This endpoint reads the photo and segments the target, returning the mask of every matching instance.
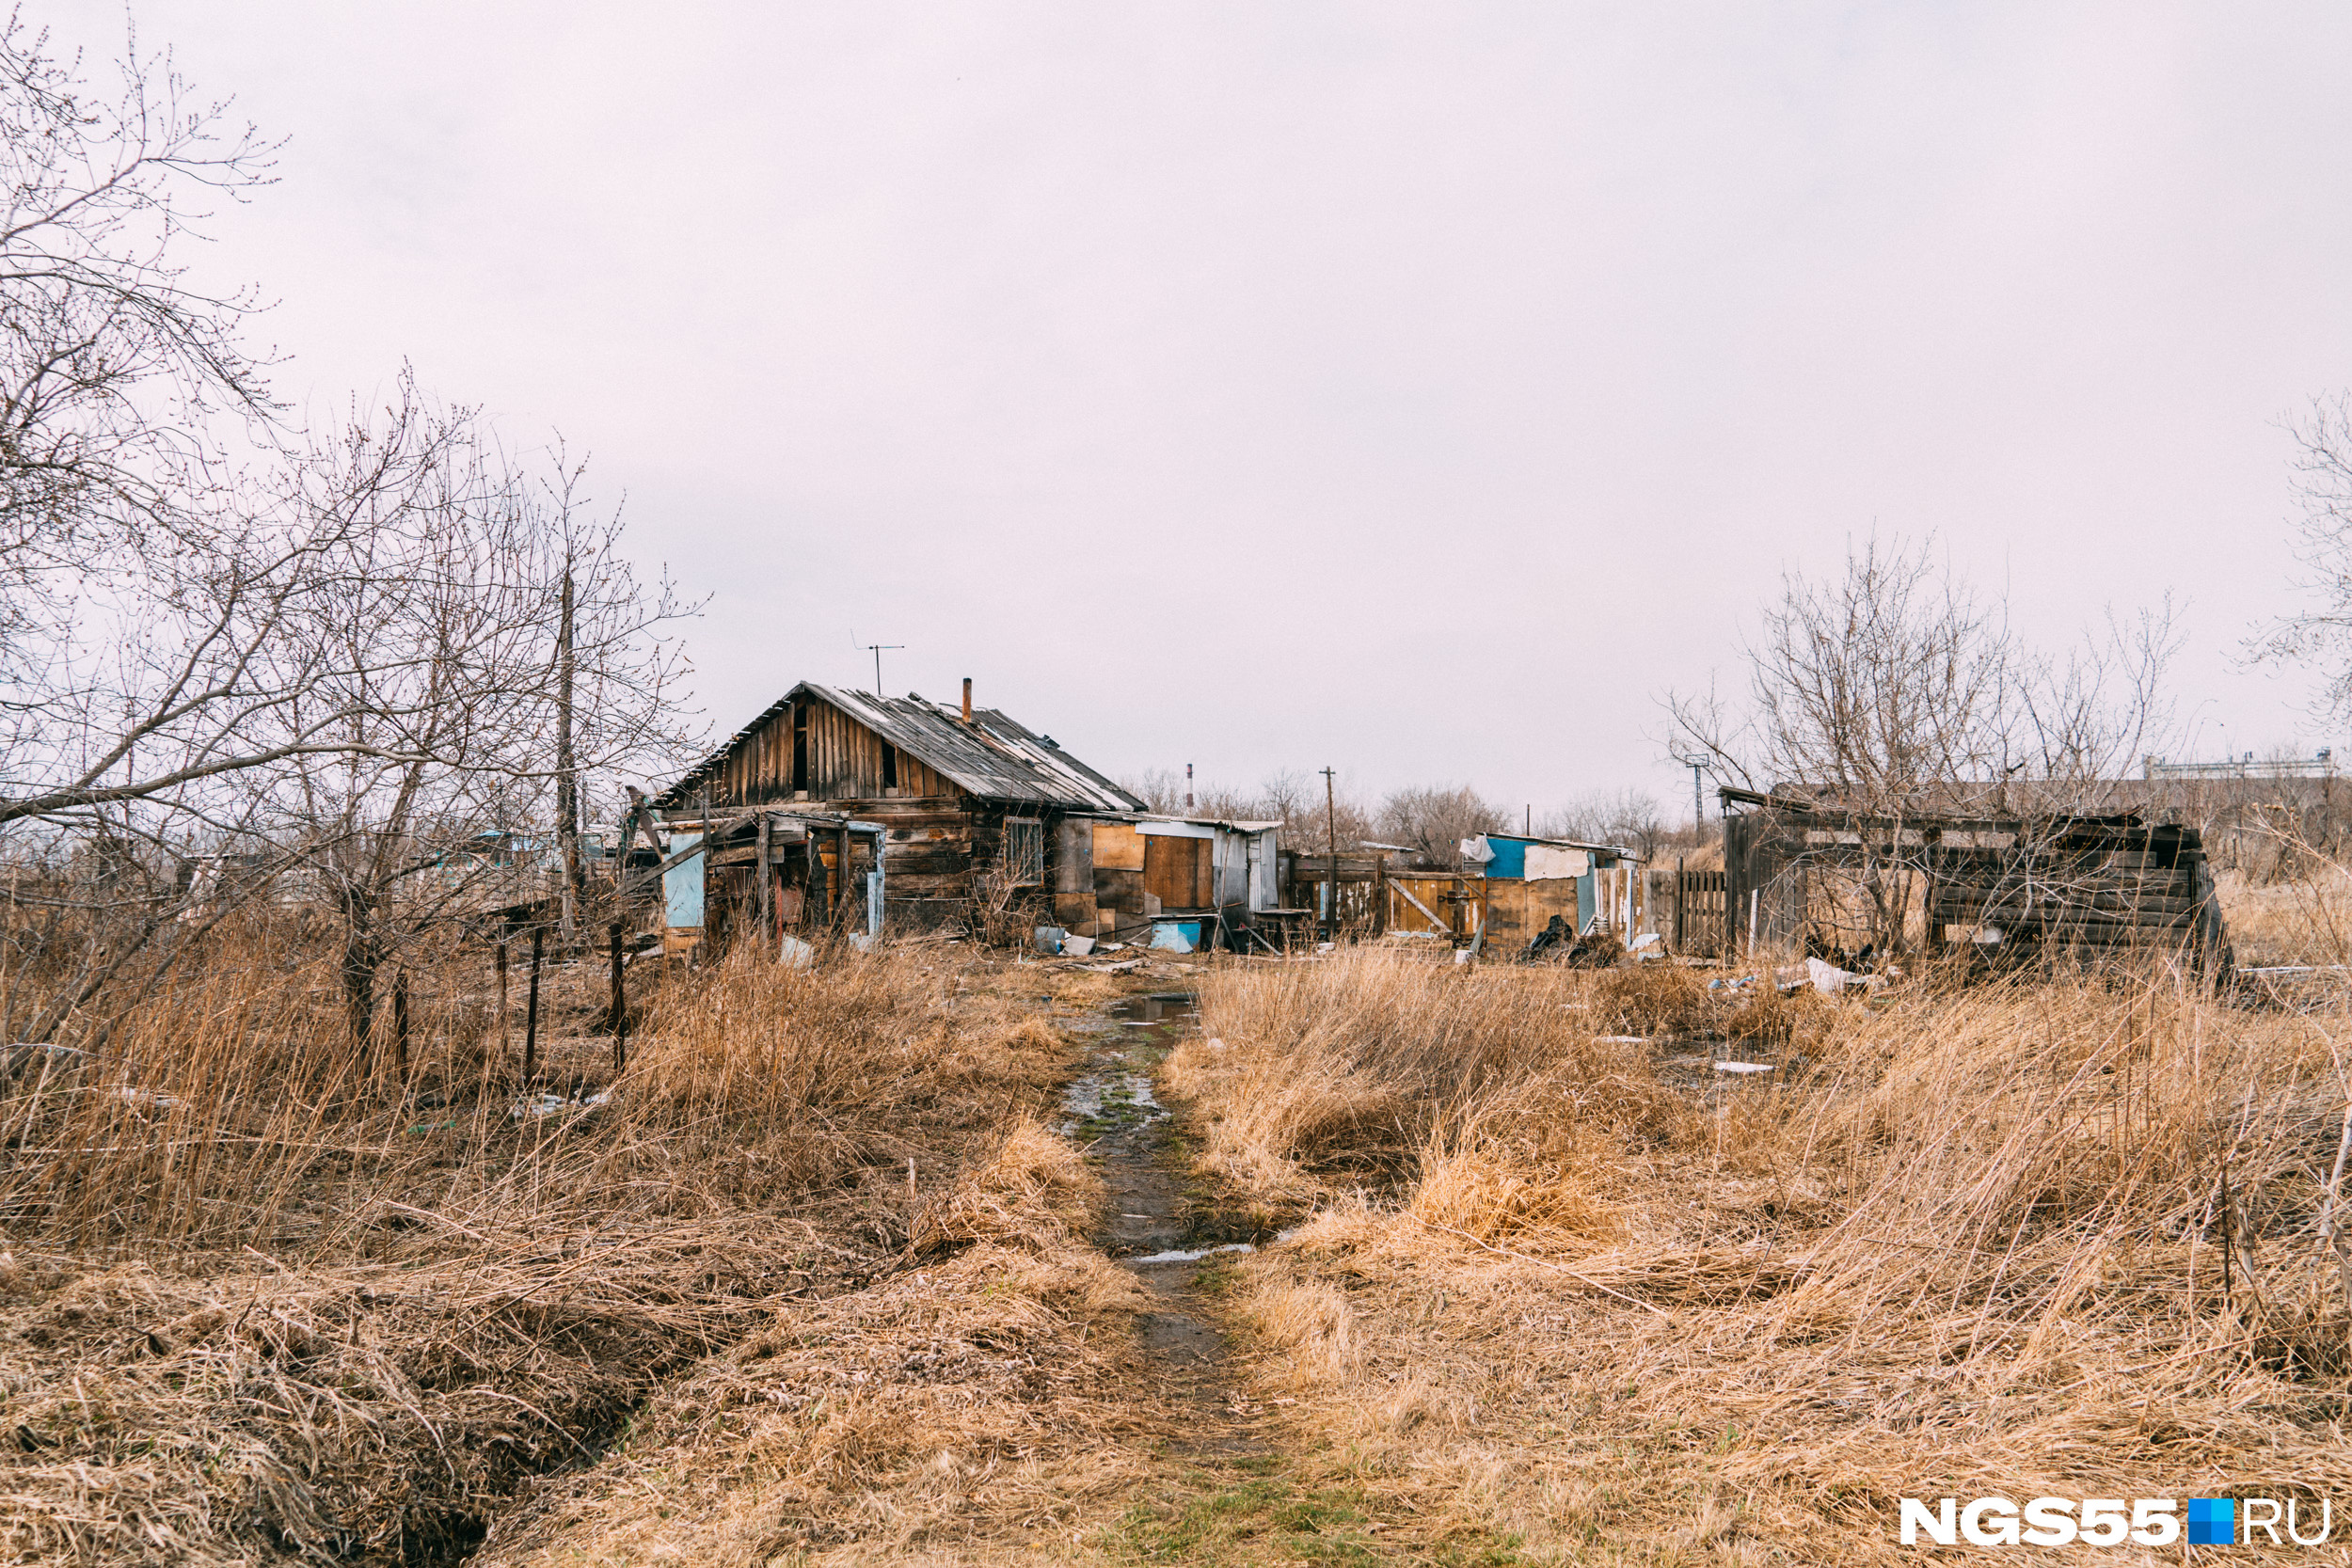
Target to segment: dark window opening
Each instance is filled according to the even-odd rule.
[[[791,789],[796,792],[805,792],[808,788],[808,716],[805,707],[795,707],[792,722],[792,739]]]
[[[1043,880],[1043,848],[1042,821],[1036,819],[1009,818],[1006,823],[1004,857],[1008,881],[1014,886],[1036,885]]]
[[[899,784],[896,748],[886,743],[882,746],[882,784],[886,789],[895,789]]]

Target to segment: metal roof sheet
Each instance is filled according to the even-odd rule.
[[[915,693],[897,700],[803,681],[736,733],[725,743],[663,792],[656,803],[666,808],[680,804],[693,784],[715,770],[735,749],[804,693],[828,703],[967,791],[989,799],[1125,813],[1143,810],[1143,802],[1094,769],[994,709],[975,708],[971,725],[961,721],[961,707],[933,703]]]

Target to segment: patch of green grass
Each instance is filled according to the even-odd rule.
[[[1231,1261],[1205,1260],[1198,1266],[1194,1275],[1194,1289],[1201,1294],[1213,1298],[1219,1298],[1232,1292],[1241,1280],[1238,1267]]]
[[[1360,1494],[1343,1488],[1302,1489],[1277,1475],[1263,1472],[1234,1484],[1180,1500],[1136,1505],[1106,1531],[1105,1547],[1115,1559],[1135,1562],[1228,1565],[1260,1564],[1269,1560],[1371,1564],[1391,1560],[1366,1532],[1366,1504]]]
[[[1458,1535],[1438,1544],[1381,1539],[1376,1499],[1352,1486],[1313,1484],[1286,1477],[1279,1455],[1239,1456],[1216,1475],[1194,1470],[1184,1475],[1181,1492],[1134,1506],[1097,1537],[1097,1545],[1114,1561],[1141,1564],[1180,1563],[1206,1568],[1257,1568],[1265,1563],[1424,1564],[1432,1568],[1528,1568],[1516,1538]]]

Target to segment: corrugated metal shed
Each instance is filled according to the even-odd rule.
[[[933,703],[915,694],[895,700],[803,681],[755,718],[662,794],[655,803],[668,810],[689,802],[697,784],[718,768],[735,750],[804,694],[830,704],[902,752],[916,758],[973,795],[994,800],[1125,813],[1143,810],[1143,802],[1051,742],[993,709],[975,708],[972,724],[962,722],[960,707]]]
[[[1494,857],[1471,872],[1494,879],[1524,878],[1527,848],[1530,845],[1578,849],[1613,860],[1638,860],[1633,850],[1625,847],[1538,836],[1489,832],[1482,835]]]

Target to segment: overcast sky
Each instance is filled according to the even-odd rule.
[[[145,1],[135,19],[199,87],[288,140],[275,187],[215,222],[205,277],[255,280],[282,301],[262,328],[291,357],[278,388],[317,409],[386,389],[404,358],[439,396],[485,405],[517,445],[559,428],[628,512],[636,552],[712,602],[692,641],[709,721],[730,730],[802,677],[869,687],[868,641],[889,642],[884,687],[952,700],[958,681],[1112,774],[1185,764],[1232,784],[1331,763],[1366,793],[1405,782],[1466,783],[1514,804],[1632,783],[1687,803],[1689,779],[1661,765],[1657,693],[1736,673],[1738,635],[1785,568],[1833,572],[1851,537],[1934,531],[1954,562],[2050,641],[2171,593],[2187,605],[2176,697],[2200,753],[2337,741],[2299,711],[2306,683],[2238,670],[2230,655],[2252,623],[2289,605],[2285,414],[2352,380],[2352,8],[2312,7],[1324,5],[324,5]],[[37,8],[65,42],[118,53],[123,12],[113,3]]]

